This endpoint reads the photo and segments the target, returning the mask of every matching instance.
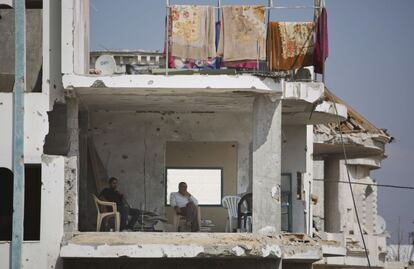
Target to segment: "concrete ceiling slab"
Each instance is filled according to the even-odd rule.
[[[348,159],[359,158],[364,158],[376,156],[381,156],[383,153],[383,149],[376,147],[369,147],[361,145],[351,144],[345,144],[345,148]],[[332,157],[335,156],[339,159],[344,159],[343,153],[343,149],[341,144],[334,144],[314,143],[314,157],[324,158],[326,156]]]
[[[249,93],[220,93],[222,94],[211,93],[187,94],[163,91],[163,93],[157,92],[148,92],[142,91],[131,93],[127,90],[123,89],[87,89],[76,89],[77,95],[81,99],[81,104],[89,109],[96,110],[125,111],[151,111],[202,112],[245,111],[251,111],[253,106],[253,102],[255,94]],[[100,91],[98,95],[96,91]]]

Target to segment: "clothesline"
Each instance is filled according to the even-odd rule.
[[[319,9],[323,7],[321,6],[267,6],[263,7],[267,10],[268,9]],[[220,9],[224,6],[211,6],[212,8],[216,9]],[[172,5],[168,5],[165,7],[169,8],[173,6]]]
[[[274,6],[271,0],[267,6],[261,5],[258,10],[256,5],[246,7],[246,16],[251,17],[249,21],[243,16],[243,22],[235,21],[230,10],[241,11],[235,5],[222,5],[219,1],[217,6],[209,5],[196,6],[190,5],[170,5],[170,0],[166,0],[167,16],[174,16],[166,18],[166,41],[165,45],[166,61],[165,72],[167,76],[169,67],[188,68],[209,68],[218,69],[222,67],[256,69],[261,69],[260,61],[267,60],[269,70],[288,70],[297,69],[303,66],[311,66],[312,64],[320,69],[319,63],[313,57],[313,52],[316,48],[311,32],[317,32],[315,26],[317,22],[308,22],[295,25],[291,23],[270,22],[269,15],[271,9],[306,8],[319,9],[324,7],[323,0],[318,5],[308,6]],[[223,18],[226,23],[214,22],[212,9],[216,9],[225,13],[221,16],[228,17],[227,21]],[[171,32],[171,37],[175,35],[174,41],[170,42],[169,30],[170,26],[170,19],[176,23],[177,31]],[[187,20],[191,13],[196,19],[192,18],[191,28],[180,20]],[[264,25],[256,24],[246,28],[245,23],[263,20]],[[266,39],[266,23],[263,17],[265,10],[267,10],[268,35]],[[324,45],[324,40],[321,41],[319,32],[315,33],[319,38],[316,42],[320,41],[317,45]],[[242,37],[250,37],[242,39],[235,33],[239,31],[243,32]],[[239,39],[243,41],[242,46],[234,41]],[[170,47],[174,53],[170,59]],[[242,31],[238,29],[243,27],[249,30]],[[290,48],[287,43],[291,44]]]

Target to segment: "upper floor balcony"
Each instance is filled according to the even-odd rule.
[[[175,5],[169,2],[163,6],[166,10],[164,27],[160,29],[164,36],[161,41],[164,48],[158,51],[130,50],[122,50],[90,51],[90,16],[89,1],[70,0],[62,2],[62,61],[63,87],[67,92],[74,91],[86,106],[97,109],[109,109],[121,107],[131,110],[177,110],[173,102],[187,104],[178,109],[185,109],[206,111],[227,110],[245,110],[250,107],[255,96],[263,94],[269,95],[274,99],[283,99],[283,114],[289,124],[310,124],[331,122],[336,119],[333,102],[323,100],[325,90],[323,80],[325,52],[322,48],[325,44],[323,24],[322,7],[313,2],[307,11],[308,22],[292,22],[274,21],[270,11],[277,7],[262,3],[250,6],[201,6]],[[338,114],[343,119],[345,115],[345,107],[338,105]],[[322,53],[322,60],[315,57]]]
[[[304,16],[293,20],[307,22],[292,22],[282,16],[274,16],[271,11],[279,8],[271,2],[258,1],[249,5],[234,5],[203,3],[196,5],[178,5],[169,1],[163,6],[144,3],[126,5],[121,3],[116,7],[126,13],[130,12],[126,9],[145,8],[151,15],[151,26],[145,27],[141,25],[120,25],[123,20],[114,14],[113,18],[104,17],[110,6],[101,3],[102,9],[89,1],[70,0],[62,3],[62,74],[67,75],[95,75],[106,76],[126,74],[130,75],[141,74],[166,75],[189,74],[230,75],[249,74],[281,80],[296,81],[318,81],[316,74],[321,74],[320,81],[324,72],[324,60],[327,56],[324,45],[327,49],[327,39],[324,35],[326,30],[323,26],[322,6],[316,0],[314,5],[304,6],[293,6],[288,8],[305,8],[306,12]],[[148,47],[147,40],[152,40],[151,48],[160,48],[156,51],[135,50],[139,47]],[[126,33],[132,37],[133,43],[128,40],[114,41]],[[145,36],[140,28],[148,29]],[[106,49],[102,52],[96,51],[98,47]],[[111,45],[119,49],[107,49]],[[105,26],[105,33],[102,38],[102,30]],[[135,49],[127,49],[129,45]]]

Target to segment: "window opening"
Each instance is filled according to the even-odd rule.
[[[25,185],[24,220],[24,240],[40,240],[40,224],[41,202],[41,164],[25,164]]]
[[[40,240],[40,224],[41,202],[41,164],[25,164],[25,185],[24,218],[24,240]],[[0,181],[1,185],[0,192],[0,241],[10,241],[12,237],[12,224],[13,202],[13,172],[6,168],[0,168]]]
[[[0,190],[0,241],[7,241],[11,240],[12,230],[12,223],[13,201],[13,172],[6,168],[0,168],[0,181],[1,185]]]
[[[171,205],[169,200],[171,192],[177,192],[179,182],[186,182],[188,187],[188,192],[198,199],[199,205],[212,206],[221,206],[223,178],[223,168],[166,168],[166,205]]]

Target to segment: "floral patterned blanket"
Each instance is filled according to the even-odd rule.
[[[216,55],[215,42],[215,32],[214,11],[211,6],[189,5],[174,5],[170,7],[170,49],[171,55],[175,57],[196,59],[203,60],[215,57]]]
[[[218,50],[218,54],[223,57],[223,61],[259,60],[263,60],[266,59],[266,42],[265,11],[265,6],[254,6],[240,5],[238,6],[223,6],[221,10],[221,25],[219,45]]]
[[[267,55],[268,65],[270,70],[291,70],[305,66],[312,65],[314,42],[314,32],[315,24],[312,22],[305,22],[301,23],[293,22],[269,22],[268,28]]]

